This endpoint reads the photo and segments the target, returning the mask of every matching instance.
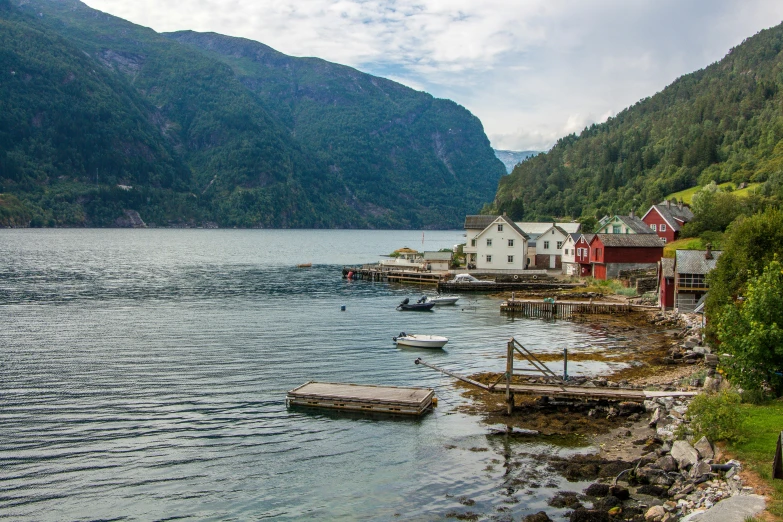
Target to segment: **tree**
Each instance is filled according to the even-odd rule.
[[[721,363],[731,381],[747,390],[767,390],[779,397],[783,391],[783,309],[783,266],[776,255],[761,273],[757,273],[748,281],[744,299],[725,305],[716,326],[716,335],[721,344],[721,351],[731,354],[730,358],[724,357]]]
[[[697,236],[703,232],[708,231],[722,232],[740,215],[746,214],[746,210],[742,200],[738,197],[730,193],[722,191],[715,183],[711,182],[693,196],[691,208],[694,214],[694,219],[683,227],[683,236],[690,237]]]

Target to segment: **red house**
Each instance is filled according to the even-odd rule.
[[[590,276],[592,272],[592,267],[590,263],[590,242],[593,238],[595,234],[582,234],[575,244],[575,261],[579,266],[579,276]]]
[[[671,258],[663,258],[660,260],[659,273],[659,290],[659,305],[663,311],[670,310],[674,307],[675,297],[675,259]]]
[[[668,200],[658,205],[653,205],[642,218],[642,221],[648,225],[656,234],[666,242],[670,242],[677,239],[682,226],[689,221],[693,220],[694,216],[691,210],[681,202],[677,203]]]
[[[663,254],[663,242],[657,235],[649,234],[596,234],[590,242],[589,260],[593,268],[592,273],[594,278],[604,280],[618,277],[621,270],[652,268],[656,267]]]

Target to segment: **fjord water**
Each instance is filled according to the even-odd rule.
[[[502,371],[506,339],[513,336],[539,351],[561,351],[564,346],[588,349],[622,344],[587,325],[508,318],[499,313],[499,297],[463,296],[458,306],[427,313],[396,312],[396,303],[433,290],[341,279],[341,265],[372,261],[402,246],[422,249],[422,231],[215,230],[0,230],[0,518],[18,520],[280,519],[437,520],[458,512],[524,514],[542,509],[556,488],[583,488],[546,473],[538,459],[522,459],[521,479],[511,486],[507,464],[511,454],[566,454],[577,450],[533,442],[510,442],[457,408],[466,403],[451,379],[412,363],[417,356],[459,372]],[[441,403],[431,414],[414,421],[285,409],[285,392],[309,380],[434,387]],[[396,349],[390,338],[401,331],[444,335],[452,339],[443,351]],[[449,248],[464,239],[459,231],[426,232],[423,249]],[[312,269],[297,269],[296,264],[310,262]],[[576,362],[569,373],[583,371]]]

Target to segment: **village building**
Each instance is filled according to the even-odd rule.
[[[654,233],[646,223],[632,212],[628,215],[616,215],[612,217],[606,216],[599,223],[596,233],[607,234],[649,234]]]
[[[453,253],[450,251],[446,252],[434,251],[425,251],[423,254],[423,262],[426,270],[435,271],[449,271]]]
[[[707,273],[714,269],[722,251],[712,251],[710,247],[706,250],[676,250],[674,262],[674,281],[673,304],[680,312],[693,312],[700,300],[709,290],[706,278]]]
[[[660,204],[652,206],[642,218],[642,221],[654,232],[667,243],[678,239],[682,226],[686,223],[694,219],[694,213],[685,205],[681,201],[677,203],[667,200]]]
[[[674,294],[675,290],[674,281],[675,273],[674,269],[675,265],[675,258],[662,258],[659,263],[659,267],[658,271],[659,277],[659,305],[663,311],[674,309]]]
[[[465,225],[466,233],[466,244],[463,250],[465,254],[468,267],[483,270],[516,270],[525,269],[527,264],[527,244],[529,236],[506,216],[494,216],[474,215],[466,217]]]
[[[580,234],[570,234],[564,245],[564,251],[562,259],[563,274],[583,277],[592,275],[592,267],[589,260],[589,243],[595,234]]]
[[[575,262],[575,244],[578,240],[581,234],[576,233],[574,234],[568,234],[563,245],[561,257],[562,273],[566,275],[578,275],[578,267]]]
[[[582,224],[575,222],[551,223],[531,222],[516,222],[517,226],[529,236],[528,251],[529,266],[541,269],[560,269],[562,265],[562,248],[569,233],[579,233]]]
[[[592,266],[592,275],[597,279],[605,280],[611,278],[616,278],[621,270],[632,270],[652,268],[656,268],[663,253],[663,242],[654,234],[596,234],[590,242],[589,251],[589,259]]]

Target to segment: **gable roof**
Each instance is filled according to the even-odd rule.
[[[553,225],[558,227],[562,230],[564,234],[579,232],[582,223],[574,222],[518,222],[517,225],[528,234],[533,235],[540,235],[549,230]]]
[[[488,217],[492,217],[492,218],[476,237],[480,236],[488,229],[493,225],[499,221],[502,221],[503,223],[508,225],[521,236],[527,240],[530,237],[515,223],[506,216],[504,214],[499,216],[467,216],[470,217],[479,218]],[[478,219],[471,222],[471,225],[475,224],[479,224],[483,221]],[[466,218],[466,230],[467,228],[468,220]]]
[[[705,259],[706,250],[676,250],[675,255],[676,262],[674,271],[678,274],[705,274],[713,269],[723,251],[712,251],[712,259]]]
[[[655,234],[596,234],[591,243],[598,237],[605,247],[634,247],[638,248],[653,247],[663,248],[664,245],[659,237]]]
[[[610,218],[606,217],[602,219],[597,229],[599,231],[603,228],[618,221],[624,224],[628,228],[638,234],[654,234],[650,227],[640,218],[636,216],[624,215],[615,215]]]
[[[464,229],[474,229],[483,230],[491,224],[497,219],[498,215],[468,215],[465,220]]]
[[[578,239],[584,239],[585,242],[589,244],[595,236],[595,234],[582,234],[580,238]]]
[[[653,205],[643,217],[642,220],[651,212],[655,210],[674,231],[680,231],[681,226],[678,220],[684,223],[694,220],[694,215],[690,208],[686,206],[679,207],[678,205],[672,205],[665,202],[657,205]]]
[[[442,261],[450,261],[452,257],[452,252],[428,251],[423,252],[423,260]]]

